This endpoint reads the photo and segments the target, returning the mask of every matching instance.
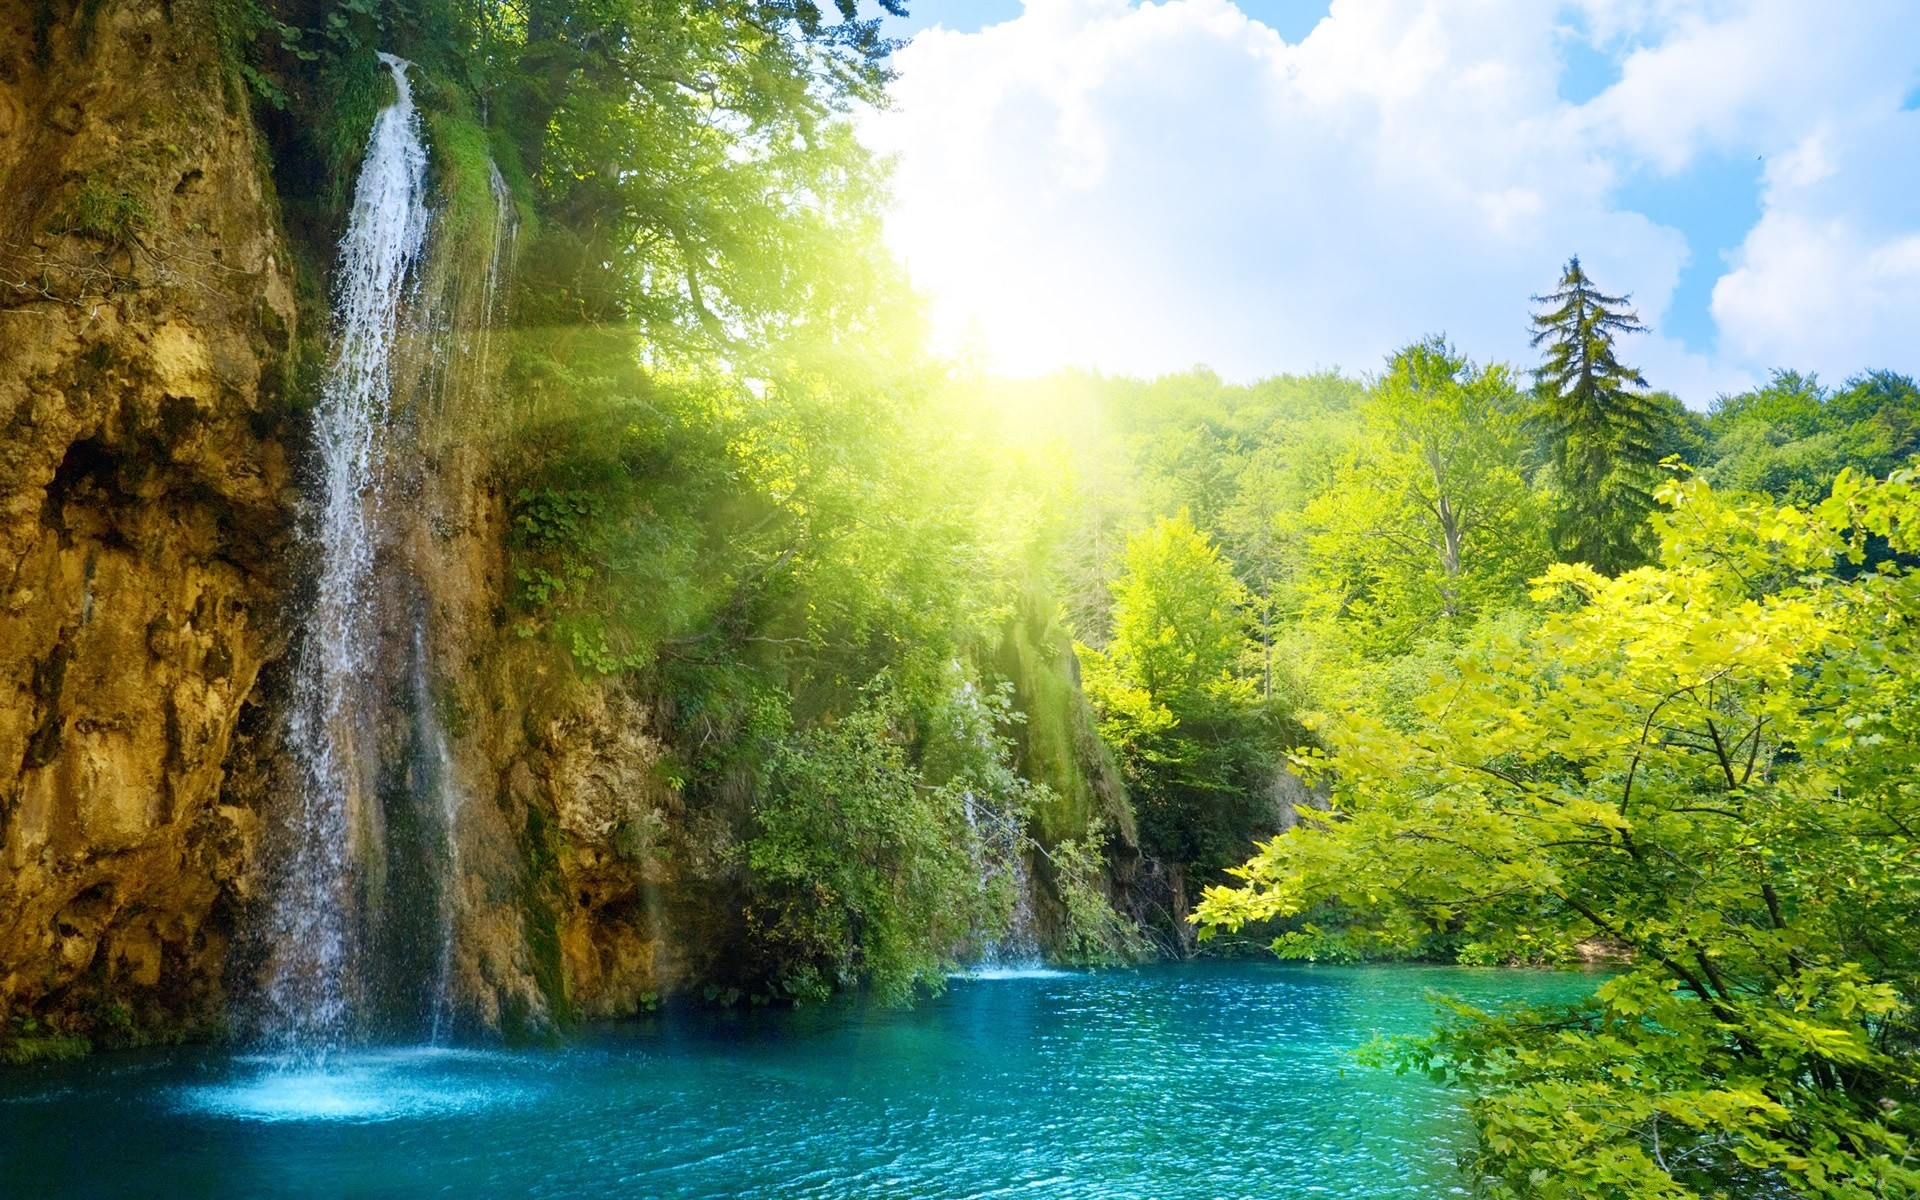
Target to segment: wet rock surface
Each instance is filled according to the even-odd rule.
[[[201,2],[85,4],[47,25],[45,4],[0,0],[0,1013],[93,1034],[165,1032],[220,1019],[221,972],[235,907],[248,893],[259,814],[221,799],[224,763],[263,666],[279,653],[293,495],[285,445],[283,377],[297,311],[252,126],[215,49],[211,14]]]

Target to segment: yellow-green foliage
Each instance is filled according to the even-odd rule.
[[[1920,571],[1889,568],[1848,579],[1831,570],[1840,556],[1862,557],[1869,534],[1907,555],[1920,547],[1920,489],[1910,471],[1878,484],[1844,473],[1817,511],[1726,503],[1698,481],[1664,487],[1659,563],[1608,579],[1581,565],[1556,565],[1538,582],[1537,601],[1553,610],[1521,637],[1497,632],[1465,648],[1408,730],[1354,712],[1316,722],[1327,750],[1302,762],[1334,786],[1335,810],[1267,843],[1241,871],[1243,887],[1209,889],[1199,917],[1217,929],[1275,917],[1304,921],[1276,947],[1298,957],[1411,947],[1445,933],[1471,962],[1554,956],[1596,937],[1624,951],[1631,967],[1571,1009],[1485,1013],[1463,1009],[1435,1038],[1398,1048],[1388,1058],[1469,1086],[1481,1137],[1474,1161],[1492,1196],[1544,1197],[1898,1196],[1920,1190],[1919,1131],[1920,841]],[[1340,928],[1313,923],[1339,906]]]
[[[1061,960],[1070,964],[1095,967],[1123,965],[1150,957],[1153,952],[1150,942],[1133,922],[1115,909],[1108,895],[1107,869],[1102,850],[1109,834],[1105,825],[1097,819],[1077,837],[1060,842],[1047,856],[1053,885],[1064,911],[1057,950]]]
[[[430,108],[425,117],[441,196],[434,229],[437,236],[469,249],[477,249],[476,242],[489,236],[498,211],[489,178],[491,149],[486,131],[469,113]]]
[[[1067,839],[1084,838],[1090,828],[1100,823],[1131,844],[1136,838],[1133,814],[1109,752],[1098,736],[1094,715],[1081,691],[1066,632],[1048,617],[1041,604],[1030,595],[1017,613],[1006,621],[996,659],[998,667],[1014,684],[1015,703],[1025,717],[1016,734],[1020,768],[1029,779],[1046,786],[1049,795],[1034,808],[1033,833],[1043,846],[1053,847]]]
[[[529,236],[533,215],[524,200],[527,185],[511,186],[520,173],[466,103],[461,93],[448,87],[423,88],[422,100],[440,196],[435,218],[435,236],[451,244],[449,250],[462,262],[479,262],[490,252],[499,211],[490,176],[490,166],[498,166],[512,193],[513,216]]]
[[[1089,694],[1100,717],[1100,732],[1118,754],[1148,852],[1168,862],[1212,871],[1237,860],[1262,825],[1261,791],[1280,751],[1268,713],[1257,696],[1248,631],[1248,592],[1209,537],[1195,528],[1185,509],[1128,538],[1125,572],[1114,586],[1113,640],[1103,649],[1079,646]]]
[[[93,1050],[88,1038],[47,1028],[35,1017],[21,1017],[10,1021],[0,1032],[0,1065],[18,1066],[41,1062],[65,1061],[85,1057]]]
[[[1442,339],[1433,337],[1397,351],[1359,409],[1358,435],[1323,492],[1301,513],[1307,568],[1299,602],[1305,614],[1335,625],[1375,658],[1406,651],[1417,639],[1438,637],[1486,612],[1525,602],[1527,580],[1548,561],[1546,510],[1521,469],[1530,450],[1526,403],[1507,367],[1470,363]]]

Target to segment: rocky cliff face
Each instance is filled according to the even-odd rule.
[[[507,583],[505,508],[482,452],[471,443],[438,447],[422,459],[420,518],[407,535],[410,572],[430,599],[429,652],[436,669],[435,718],[446,733],[450,781],[460,806],[453,907],[457,930],[452,971],[455,1009],[464,1027],[529,1035],[570,1019],[630,1015],[662,997],[715,978],[732,939],[725,824],[690,813],[660,769],[666,751],[652,710],[611,680],[585,681],[553,646],[516,639],[501,618]],[[417,716],[397,723],[420,729]]]
[[[222,800],[223,767],[261,673],[286,640],[275,620],[289,582],[290,485],[283,382],[297,311],[252,124],[219,53],[211,11],[204,0],[113,0],[84,4],[0,0],[0,1015],[53,1014],[84,1033],[216,1019],[232,911],[248,892],[257,814]]]

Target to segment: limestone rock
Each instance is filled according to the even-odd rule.
[[[0,1015],[36,1013],[86,1033],[108,1018],[156,1033],[217,1019],[233,898],[245,887],[260,819],[251,809],[221,804],[224,760],[261,671],[285,642],[277,625],[291,512],[290,474],[281,438],[280,372],[297,315],[251,122],[218,51],[206,0],[157,5],[131,0],[69,6],[41,39],[34,0],[0,0]]]

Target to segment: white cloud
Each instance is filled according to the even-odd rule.
[[[1841,11],[1796,0],[1586,0],[1559,8],[1536,0],[1343,0],[1296,46],[1223,0],[1028,0],[1023,16],[973,34],[931,30],[899,54],[894,108],[869,122],[869,141],[900,156],[890,237],[935,300],[937,321],[951,341],[976,327],[1001,369],[1030,373],[1069,363],[1148,373],[1208,362],[1235,378],[1329,364],[1368,370],[1397,344],[1442,329],[1474,356],[1526,359],[1527,294],[1549,287],[1563,258],[1577,251],[1604,286],[1634,293],[1643,316],[1658,325],[1689,257],[1714,251],[1617,204],[1619,184],[1636,173],[1681,171],[1704,154],[1769,156],[1764,215],[1713,296],[1722,342],[1714,355],[1693,354],[1658,332],[1632,348],[1651,378],[1703,403],[1717,389],[1740,386],[1790,350],[1799,364],[1837,375],[1868,364],[1913,370],[1914,280],[1910,237],[1920,236],[1919,167],[1898,101],[1920,72],[1920,11],[1907,0],[1852,0]],[[1582,106],[1559,98],[1562,49],[1569,37],[1587,37],[1620,57],[1620,80]],[[1893,142],[1908,154],[1898,163],[1874,156]]]
[[[1910,371],[1920,343],[1920,232],[1878,241],[1846,219],[1815,221],[1788,211],[1769,211],[1744,242],[1740,265],[1718,281],[1712,307],[1731,351],[1749,360],[1784,363],[1834,364],[1826,373],[1833,378],[1859,367],[1885,364]]]

